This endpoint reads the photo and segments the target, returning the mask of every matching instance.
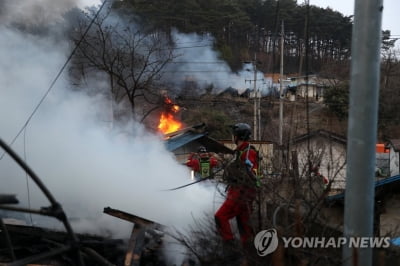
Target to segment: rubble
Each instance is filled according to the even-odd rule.
[[[39,178],[19,156],[0,138],[0,146],[11,156],[36,184],[50,202],[50,206],[34,210],[11,205],[20,203],[15,195],[4,194],[0,196],[0,245],[0,265],[20,266],[47,265],[59,266],[70,265],[89,266],[136,265],[165,265],[159,257],[163,234],[160,230],[162,225],[138,216],[110,208],[104,208],[104,213],[126,220],[133,223],[132,233],[128,241],[124,239],[111,239],[104,237],[85,234],[76,234],[73,230],[63,209]],[[22,220],[16,219],[15,213],[36,214],[55,218],[64,224],[65,231],[58,231],[40,227],[28,225]]]

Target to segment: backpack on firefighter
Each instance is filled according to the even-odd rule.
[[[208,157],[202,157],[199,159],[200,173],[201,177],[203,178],[207,177],[212,176],[213,172],[211,171],[211,167],[210,158]]]
[[[258,187],[261,185],[259,173],[259,169],[254,169],[252,164],[248,158],[248,154],[250,149],[256,151],[257,155],[257,160],[259,163],[259,153],[254,146],[250,145],[244,150],[236,151],[234,157],[232,161],[228,163],[224,170],[222,177],[223,181],[227,182],[231,186],[239,185],[243,185],[251,187]],[[243,162],[241,158],[243,153],[246,153],[246,158]]]

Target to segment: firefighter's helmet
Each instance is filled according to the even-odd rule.
[[[232,130],[232,134],[238,138],[240,140],[249,140],[251,136],[252,133],[251,128],[247,123],[238,123],[232,126],[231,125]]]
[[[205,147],[204,146],[200,146],[198,149],[198,153],[206,153],[207,151]]]

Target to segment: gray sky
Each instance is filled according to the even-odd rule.
[[[398,18],[398,12],[400,9],[400,0],[384,0],[383,3],[384,5],[382,21],[382,28],[385,30],[391,30],[391,34],[395,37],[400,37],[400,24]],[[314,5],[319,6],[324,8],[329,7],[347,16],[354,14],[354,10],[355,0],[309,0],[310,5]],[[299,0],[297,2],[301,4],[302,0]]]

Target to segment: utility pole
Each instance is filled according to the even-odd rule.
[[[355,0],[353,33],[352,31],[351,74],[349,112],[347,147],[347,164],[344,219],[344,237],[373,237],[374,202],[374,175],[376,159],[375,147],[377,138],[378,104],[379,95],[381,27],[383,0]],[[372,247],[357,248],[346,245],[343,248],[343,265],[350,266],[372,266]]]
[[[255,51],[254,58],[253,66],[254,76],[254,130],[253,128],[254,134],[254,140],[257,140],[259,136],[258,135],[259,120],[258,117],[258,96],[256,84],[256,71],[257,73],[256,66],[256,53]]]
[[[249,80],[245,80],[245,82],[253,82],[253,93],[250,94],[250,98],[253,98],[254,107],[253,122],[253,132],[254,130],[253,139],[257,140],[261,139],[261,107],[260,103],[261,93],[259,89],[257,89],[257,74],[256,61],[257,63],[256,56],[256,52],[254,55],[253,68],[254,78]]]
[[[280,73],[280,98],[279,103],[280,101],[279,110],[279,143],[281,147],[283,143],[283,61],[284,55],[283,57],[284,49],[284,23],[282,20],[281,31],[281,44]]]

